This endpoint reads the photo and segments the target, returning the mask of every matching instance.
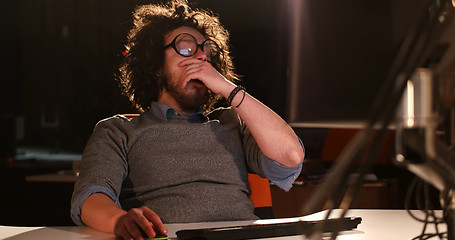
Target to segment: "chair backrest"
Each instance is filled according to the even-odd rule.
[[[249,198],[253,201],[255,209],[255,215],[261,218],[273,218],[272,200],[270,186],[268,179],[262,178],[255,174],[248,174],[248,178],[249,184],[251,191]]]
[[[255,174],[248,174],[248,179],[250,188],[252,192],[249,196],[249,198],[253,201],[255,208],[260,207],[271,207],[272,205],[272,201],[270,188],[268,179],[262,178]]]

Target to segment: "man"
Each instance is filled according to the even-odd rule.
[[[115,116],[98,123],[84,151],[79,178],[75,186],[72,202],[72,219],[79,225],[86,225],[101,231],[112,232],[120,239],[140,239],[166,233],[165,223],[255,219],[253,203],[248,199],[249,190],[247,176],[248,171],[268,178],[282,188],[288,191],[300,172],[304,154],[303,146],[291,128],[278,115],[248,94],[245,89],[234,84],[236,80],[227,44],[228,34],[211,12],[190,9],[185,2],[175,1],[168,6],[154,5],[140,6],[135,13],[135,25],[129,35],[125,63],[121,68],[124,92],[142,112],[139,117],[130,119],[120,116]],[[231,107],[212,110],[214,104],[223,97]]]

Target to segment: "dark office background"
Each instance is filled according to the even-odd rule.
[[[0,200],[0,224],[27,225],[62,225],[71,224],[68,211],[72,188],[72,183],[40,183],[26,181],[26,176],[72,169],[71,161],[63,161],[43,159],[49,157],[64,157],[68,154],[80,154],[96,123],[100,120],[118,113],[131,113],[135,111],[121,94],[115,79],[127,33],[132,24],[131,15],[136,5],[157,1],[111,0],[6,0],[0,2],[0,25],[2,53],[0,108],[0,191],[9,195]],[[237,72],[245,80],[243,84],[251,94],[279,113],[284,115],[286,52],[282,49],[285,45],[286,19],[281,17],[286,6],[275,0],[255,1],[232,0],[226,1],[199,0],[190,2],[196,7],[210,8],[219,15],[226,28],[230,30],[232,50]],[[36,155],[37,151],[49,155]]]
[[[23,154],[29,148],[40,148],[52,153],[70,152],[80,154],[95,124],[100,120],[118,113],[134,113],[129,103],[121,94],[115,79],[126,35],[131,25],[131,15],[136,5],[155,1],[133,0],[1,0],[0,4],[1,62],[0,109],[0,151],[1,167],[12,163],[7,157]],[[194,7],[209,8],[219,15],[221,21],[231,33],[232,53],[238,74],[242,76],[245,86],[250,93],[286,119],[288,113],[287,100],[289,68],[289,16],[288,1],[272,0],[190,0]],[[391,58],[402,34],[415,16],[415,9],[408,7],[411,0],[399,1],[392,0],[371,2],[362,0],[313,0],[319,3],[307,1],[312,16],[328,14],[327,19],[335,23],[330,17],[339,9],[346,12],[345,16],[359,12],[374,15],[369,26],[366,19],[351,19],[346,29],[355,30],[357,25],[374,29],[379,29],[386,35],[372,43],[367,43],[376,53],[375,44],[381,44],[388,52],[381,55],[382,64]],[[304,131],[296,129],[305,144],[308,158],[319,158],[325,130],[311,129]],[[3,192],[23,187],[7,186],[13,181],[24,181],[23,177],[38,170],[4,169],[8,175],[0,176]],[[342,56],[349,57],[344,44],[353,44],[350,40],[350,33],[346,32],[341,45],[334,39],[323,39],[328,46],[322,50],[345,52]],[[54,196],[56,191],[72,191],[66,186],[52,186],[52,190],[47,186],[36,186],[37,194]],[[26,205],[31,202],[25,198],[33,198],[34,194],[25,195],[21,192],[18,196],[23,202],[3,200],[0,210],[5,211],[4,205],[13,203]],[[340,63],[339,69],[351,68],[349,60],[341,59],[339,53],[334,52],[332,57]],[[345,34],[337,27],[330,28],[330,23],[320,19],[325,28],[317,31],[337,32],[340,36]],[[333,86],[329,84],[321,95],[334,95],[342,84],[338,83]],[[29,210],[37,210],[39,206],[46,206],[47,199],[38,200]],[[58,170],[62,165],[46,166],[45,171]],[[370,58],[359,62],[368,66]],[[334,71],[323,67],[318,71]],[[65,211],[56,217],[68,216]],[[355,86],[351,86],[351,91],[359,91]],[[330,56],[329,52],[323,52],[324,56]],[[363,66],[354,66],[357,70]],[[22,221],[19,215],[17,222]]]
[[[115,79],[127,32],[131,25],[131,14],[136,5],[154,1],[70,0],[5,0],[0,2],[1,12],[2,80],[0,100],[2,128],[2,152],[12,152],[17,145],[45,147],[57,152],[62,150],[81,152],[96,122],[117,113],[129,113],[134,111],[120,92]],[[306,1],[305,20],[309,20],[312,27],[311,32],[305,33],[305,40],[312,39],[316,41],[315,49],[307,49],[304,68],[307,88],[312,89],[302,99],[314,99],[314,103],[305,105],[312,120],[324,117],[341,119],[349,117],[345,110],[351,111],[348,115],[365,116],[378,88],[400,39],[415,16],[418,5],[408,3],[416,1],[384,1],[369,3],[359,0],[328,0],[316,2]],[[289,111],[287,98],[289,70],[289,43],[291,15],[289,1],[263,0],[248,1],[238,0],[192,0],[193,6],[211,9],[220,16],[221,21],[231,33],[232,53],[237,70],[249,92],[286,119]],[[348,52],[358,47],[364,49],[361,54]],[[358,105],[360,110],[353,111]]]
[[[97,121],[117,113],[127,113],[133,111],[126,99],[122,97],[115,79],[116,70],[121,60],[121,54],[128,29],[131,27],[131,14],[135,6],[150,1],[74,0],[6,0],[1,2],[2,15],[1,28],[1,41],[3,59],[1,106],[2,122],[7,123],[8,137],[7,141],[11,146],[16,138],[19,145],[36,145],[51,148],[56,151],[64,150],[81,151],[93,127]],[[284,49],[286,37],[286,20],[281,17],[286,6],[278,1],[271,0],[259,1],[201,1],[193,1],[195,6],[208,7],[220,15],[221,20],[232,33],[232,50],[238,73],[243,76],[244,84],[251,93],[281,114],[284,114],[285,72],[286,53]],[[19,131],[11,131],[14,127]]]

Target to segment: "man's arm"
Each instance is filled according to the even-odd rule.
[[[269,108],[247,93],[244,93],[242,89],[235,96],[231,104],[235,110],[247,126],[257,143],[263,154],[269,158],[287,167],[295,167],[300,164],[304,157],[304,153],[301,145],[297,137],[291,127],[278,115]],[[235,87],[233,86],[221,94],[227,98]]]
[[[100,231],[114,233],[118,239],[144,239],[144,234],[152,239],[156,234],[167,234],[167,229],[162,222],[158,215],[147,207],[133,208],[127,212],[122,209],[106,195],[101,193],[95,193],[88,197],[82,206],[81,213],[82,221],[88,226]]]
[[[304,152],[300,143],[297,137],[292,129],[282,118],[269,108],[247,93],[242,101],[244,91],[239,91],[235,96],[231,104],[235,110],[248,127],[256,141],[263,154],[269,158],[287,167],[294,167],[300,164],[304,156]],[[225,78],[208,62],[195,59],[188,59],[181,62],[180,66],[188,68],[185,73],[187,79],[199,79],[211,90],[215,93],[220,93],[227,99],[236,86]]]

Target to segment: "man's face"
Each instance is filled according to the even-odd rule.
[[[183,76],[186,68],[185,66],[181,67],[179,63],[189,58],[178,54],[170,47],[165,49],[165,60],[163,72],[164,74],[164,89],[161,93],[158,99],[158,102],[168,105],[183,113],[192,113],[198,110],[203,103],[207,100],[209,95],[207,87],[200,81],[196,79],[192,79],[188,81],[185,81]],[[201,33],[194,29],[189,27],[183,26],[172,31],[165,36],[165,45],[166,45],[172,42],[176,36],[182,33],[187,33],[193,36],[197,40],[198,44],[202,43],[205,39]],[[207,61],[207,56],[202,50],[198,49],[195,55],[191,56],[190,58],[195,58],[203,61]]]

